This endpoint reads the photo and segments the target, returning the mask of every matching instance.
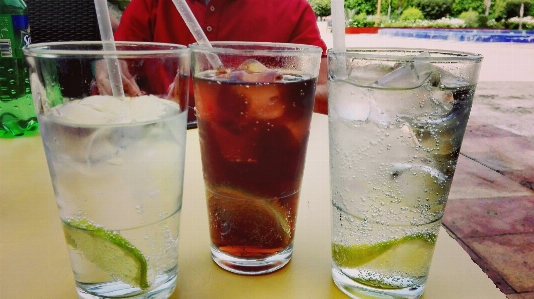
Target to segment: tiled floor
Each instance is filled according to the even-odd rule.
[[[478,87],[469,124],[465,135],[457,170],[446,211],[443,224],[500,289],[504,293],[511,299],[534,299],[534,83],[527,85],[517,82],[481,82]]]
[[[486,43],[452,42],[407,38],[386,37],[362,34],[345,36],[347,47],[363,46],[368,47],[395,47],[448,49],[481,53],[484,59],[472,110],[443,221],[444,226],[488,276],[509,299],[534,299],[534,44]],[[332,46],[332,34],[323,33],[323,38],[328,45]],[[477,299],[493,299],[489,298],[472,298]]]

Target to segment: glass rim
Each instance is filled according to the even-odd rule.
[[[342,52],[332,49],[328,49],[327,54],[328,56],[335,55],[347,55],[348,57],[366,60],[395,61],[411,61],[434,62],[472,62],[479,63],[483,60],[483,56],[480,54],[469,52],[451,50],[439,49],[413,48],[378,47],[351,47]],[[416,53],[428,52],[431,56],[416,56]],[[377,53],[390,53],[393,55],[382,55]],[[441,56],[432,56],[433,54],[443,55]],[[414,53],[413,56],[409,54]],[[395,53],[399,53],[396,56]]]
[[[98,49],[81,49],[75,47],[84,46],[95,46],[113,43],[110,41],[66,41],[64,42],[56,42],[36,43],[23,47],[24,56],[35,57],[47,57],[70,56],[93,57],[112,56],[125,57],[130,56],[175,55],[182,52],[186,53],[190,50],[184,45],[170,43],[148,42],[122,41],[118,41],[112,42],[117,46],[127,46],[127,49],[110,50]],[[142,49],[143,46],[147,46],[154,47],[154,49]]]
[[[208,52],[220,54],[232,54],[236,55],[240,54],[255,55],[267,55],[265,56],[277,55],[284,56],[288,55],[292,56],[296,55],[317,54],[322,54],[322,48],[313,45],[292,43],[257,42],[233,41],[216,41],[211,42],[211,46],[203,44],[195,43],[190,44],[189,47],[195,52]],[[254,46],[257,48],[249,48],[251,49],[243,48],[244,49],[238,48],[222,47],[223,46]],[[221,47],[217,47],[219,44]]]

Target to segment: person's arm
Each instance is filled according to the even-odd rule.
[[[109,13],[110,21],[112,29],[113,33],[114,32],[118,29],[119,25],[119,21],[110,11]]]
[[[326,53],[327,47],[320,34],[315,15],[310,5],[307,1],[302,1],[296,0],[297,6],[294,13],[292,11],[293,16],[298,15],[298,19],[295,21],[289,42],[293,43],[313,45],[321,47],[323,51],[318,79],[316,88],[314,112],[324,114],[328,114],[328,106],[327,69],[327,62]]]
[[[327,65],[327,58],[322,56],[321,60],[321,64],[316,88],[315,99],[314,112],[324,114],[328,114],[328,95],[327,78],[328,74]]]

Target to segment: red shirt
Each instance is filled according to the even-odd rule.
[[[326,46],[319,33],[314,12],[306,0],[212,0],[206,5],[204,0],[186,0],[193,13],[210,41],[245,41],[278,42],[304,44],[320,46],[326,54]],[[118,29],[115,34],[115,40],[132,41],[147,41],[175,43],[187,46],[195,41],[187,26],[176,9],[172,0],[132,0],[123,15]]]
[[[327,47],[321,38],[314,13],[309,4],[306,0],[212,0],[206,5],[204,0],[185,0],[188,4],[207,37],[211,41],[250,41],[291,43],[313,45],[321,47],[325,56]],[[137,41],[175,43],[187,46],[196,42],[176,8],[172,0],[132,0],[122,16],[119,27],[115,34],[115,40],[120,41]],[[189,112],[188,121],[194,121],[194,100],[192,87],[190,87]]]

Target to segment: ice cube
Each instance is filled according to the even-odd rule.
[[[255,59],[249,59],[245,61],[238,67],[238,70],[242,70],[249,74],[256,73],[260,73],[267,72],[268,68]]]
[[[278,87],[275,85],[251,85],[246,88],[239,86],[239,94],[244,97],[247,108],[247,116],[260,120],[268,120],[280,117],[284,113],[285,107],[280,98]]]
[[[464,78],[457,76],[454,75],[446,71],[440,71],[440,87],[448,89],[452,89],[462,87],[469,86],[470,84]]]
[[[233,71],[229,74],[228,81],[231,82],[243,82],[245,81],[245,77],[247,74],[246,72],[241,70],[236,70],[238,71]]]
[[[109,228],[116,229],[122,229],[132,227],[132,223],[154,223],[160,219],[160,211],[174,211],[179,208],[177,198],[181,189],[180,182],[175,182],[175,178],[180,175],[181,163],[180,159],[182,148],[177,144],[160,140],[151,139],[139,143],[135,146],[116,153],[117,158],[126,162],[120,167],[106,161],[98,164],[78,163],[68,161],[58,174],[57,184],[58,192],[66,198],[82,198],[86,200],[77,201],[78,205],[68,205],[63,212],[73,215],[79,211],[93,211],[93,220]],[[121,207],[121,215],[112,217],[110,207]],[[133,207],[139,206],[143,207],[143,214]]]
[[[259,135],[253,126],[244,127],[239,130],[233,130],[217,125],[213,125],[211,128],[217,144],[222,155],[225,159],[231,162],[254,163],[258,162],[260,152],[258,142]]]
[[[298,144],[302,144],[303,140],[309,135],[309,121],[306,119],[296,119],[292,121],[288,121],[286,124],[287,129],[289,130],[294,137]]]
[[[138,141],[140,136],[146,136],[145,126],[127,126],[116,128],[109,126],[97,126],[112,124],[126,124],[156,120],[171,111],[179,111],[179,105],[173,102],[162,100],[154,96],[144,96],[136,98],[128,98],[120,99],[110,96],[93,96],[80,100],[75,100],[53,108],[47,117],[59,124],[52,123],[43,130],[50,130],[50,134],[62,142],[53,143],[49,146],[60,147],[53,152],[66,153],[75,160],[91,163],[109,159],[119,151]],[[118,160],[111,163],[121,163]]]
[[[53,117],[64,123],[77,124],[104,124],[112,122],[119,118],[123,118],[127,112],[124,103],[120,99],[109,96],[102,96],[101,95],[88,97],[83,100],[75,100],[58,107],[53,110]]]
[[[411,127],[406,124],[404,124],[401,128],[400,130],[401,134],[398,139],[400,139],[400,136],[402,136],[411,148],[418,148],[420,145],[419,140],[417,139],[415,134]]]
[[[374,84],[375,87],[392,88],[399,88],[406,89],[415,88],[420,86],[424,84],[429,78],[433,78],[432,75],[434,71],[433,67],[430,63],[424,62],[414,61],[416,62],[407,62],[402,64],[396,69],[377,80]]]
[[[433,153],[442,155],[454,153],[458,151],[462,140],[464,131],[457,128],[464,127],[469,115],[470,109],[470,101],[472,98],[472,89],[457,89],[453,91],[445,90],[432,94],[436,97],[442,97],[435,100],[439,102],[432,113],[418,116],[412,120],[412,124],[417,133],[420,142],[426,149],[431,149]]]
[[[379,127],[384,128],[388,127],[396,121],[396,115],[386,110],[383,102],[377,102],[374,98],[370,97],[369,104],[369,112],[368,121],[369,121],[375,124]],[[372,90],[375,92],[377,90]]]
[[[48,120],[43,120],[43,134],[54,136],[54,138],[49,138],[46,142],[46,147],[52,152],[57,153],[58,157],[62,157],[57,161],[72,161],[73,165],[79,162],[83,167],[83,164],[106,159],[112,156],[117,149],[104,138],[108,136],[108,128],[99,128],[101,129],[65,126],[53,123]],[[100,136],[106,136],[103,138]]]
[[[347,80],[351,81],[359,85],[364,86],[371,86],[380,78],[384,76],[394,70],[392,66],[384,64],[371,64],[360,66],[353,64],[350,71],[349,76]]]
[[[368,118],[370,113],[369,92],[365,89],[356,87],[341,81],[330,81],[329,91],[330,102],[329,113],[332,117],[352,121],[366,121]]]
[[[453,70],[453,73],[455,68],[454,64],[446,64],[444,65],[434,65],[434,77],[432,81],[432,86],[437,87],[444,89],[456,89],[454,88],[469,86],[470,83],[460,76],[458,76],[450,72],[449,69]]]
[[[262,83],[270,83],[283,80],[282,74],[278,72],[274,71],[268,71],[261,73],[248,73],[242,70],[236,70],[238,71],[233,71],[230,75],[228,79],[229,82],[239,82]]]
[[[413,224],[428,223],[424,220],[435,220],[442,217],[444,207],[452,180],[446,175],[438,170],[427,165],[421,165],[405,163],[392,163],[389,168],[390,179],[392,183],[392,191],[395,196],[402,200],[402,203],[411,209],[414,214],[412,220]]]
[[[435,104],[436,108],[436,112],[439,113],[441,112],[442,114],[449,111],[453,108],[454,99],[452,91],[448,90],[444,90],[440,88],[432,88],[430,91],[430,97],[431,101]]]
[[[136,122],[143,122],[155,120],[162,117],[167,113],[168,109],[168,105],[175,105],[177,110],[180,109],[178,104],[170,101],[166,102],[161,101],[158,97],[152,96],[141,96],[139,97],[130,98],[127,102],[129,106],[130,115],[127,121]]]
[[[274,70],[270,70],[265,66],[256,60],[254,59],[248,59],[241,64],[238,68],[230,73],[228,80],[231,82],[245,82],[264,83],[268,83],[283,80],[282,74]]]
[[[216,69],[215,70],[203,73],[201,76],[211,80],[228,80],[229,77],[233,69],[221,67]]]
[[[394,70],[380,78],[375,82],[374,86],[378,87],[393,88],[414,88],[420,86],[425,83],[428,78],[434,87],[439,80],[439,76],[436,71],[434,66],[429,62],[419,60],[418,58],[430,57],[430,53],[425,51],[416,56],[412,56],[414,61],[410,61],[410,56],[405,57],[406,62],[399,62],[394,65]]]
[[[118,124],[140,122],[155,120],[163,116],[170,110],[169,106],[174,105],[178,107],[176,103],[168,101],[163,102],[160,98],[153,96],[144,96],[120,99],[112,96],[97,95],[88,97],[82,100],[77,100],[65,103],[65,104],[54,109],[53,117],[63,123],[91,125],[112,124]]]

